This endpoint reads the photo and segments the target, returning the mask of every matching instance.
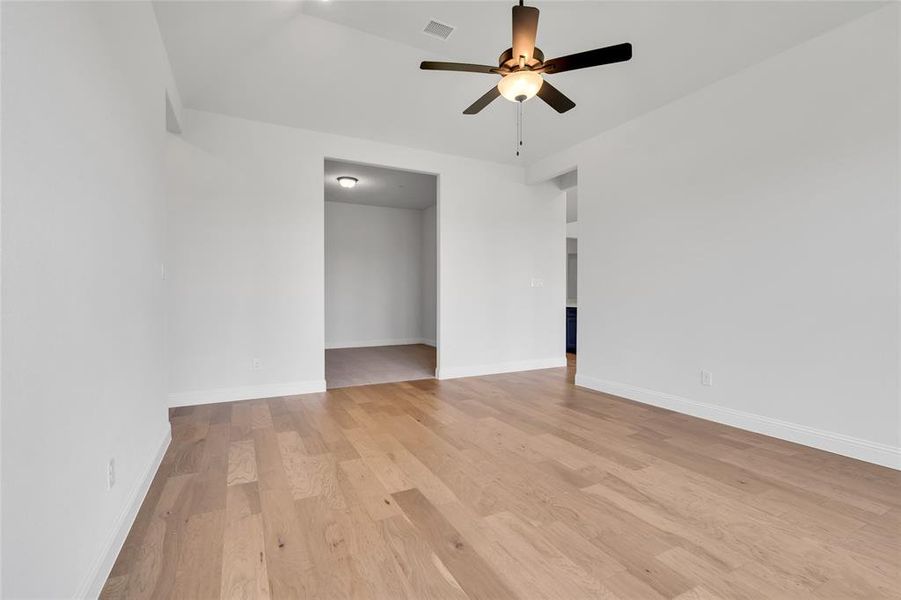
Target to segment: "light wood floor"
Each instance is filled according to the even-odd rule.
[[[425,381],[340,389],[321,394],[177,409],[172,416],[173,442],[104,590],[104,598],[435,598],[660,599],[901,598],[901,479],[898,472],[574,387],[565,368],[449,381]]]
[[[371,384],[417,380],[435,377],[436,364],[436,348],[422,344],[332,349],[325,350],[325,372],[328,389]]]

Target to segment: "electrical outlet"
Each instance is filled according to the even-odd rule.
[[[700,372],[701,380],[702,385],[707,386],[712,386],[713,382],[713,377],[711,372],[702,369]]]
[[[540,278],[532,278],[530,284],[531,282],[531,287],[536,288],[540,288],[544,287],[544,280]]]
[[[107,474],[107,488],[108,490],[112,489],[116,482],[115,463],[115,459],[111,458],[108,463]]]
[[[253,370],[257,370],[261,368],[262,366],[262,360],[259,358],[253,358],[251,362],[251,367]]]

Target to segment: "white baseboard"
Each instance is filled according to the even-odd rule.
[[[274,384],[265,384],[254,386],[170,393],[168,397],[169,407],[189,406],[225,402],[306,394],[326,391],[326,383],[323,379],[297,382]]]
[[[106,544],[104,554],[99,557],[87,578],[75,596],[77,598],[98,598],[120,552],[171,441],[171,428],[167,422],[164,434],[156,453],[129,494],[127,502],[123,511],[115,521],[112,534]]]
[[[459,367],[442,367],[437,370],[436,375],[437,379],[449,379],[505,373],[560,367],[566,366],[566,357],[564,357],[507,362]]]
[[[715,422],[819,449],[895,469],[901,469],[901,448],[828,431],[821,430],[789,422],[698,401],[658,391],[578,374],[574,377],[576,385]]]
[[[423,338],[420,342],[422,344],[437,348],[437,341],[435,340]]]
[[[326,343],[325,349],[356,348],[369,347],[388,346],[403,345],[424,344],[434,346],[436,345],[434,341],[423,339],[425,338],[404,338],[402,339],[387,339],[360,341]]]

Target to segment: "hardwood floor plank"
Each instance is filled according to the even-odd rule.
[[[528,578],[532,597],[557,598],[561,597],[574,598],[599,597],[602,593],[603,587],[601,583],[546,540],[537,527],[527,524],[510,512],[501,512],[484,518],[482,521],[487,527],[496,544],[513,557],[518,565],[517,571]]]
[[[435,553],[469,597],[475,600],[480,599],[514,598],[513,592],[485,561],[482,557],[475,553],[471,546],[419,490],[416,488],[392,494],[406,516],[428,541]]]
[[[454,600],[464,600],[468,597],[454,577],[435,553],[426,539],[419,534],[407,518],[399,515],[382,520],[379,525],[383,536],[388,542],[412,598],[428,598]]]
[[[652,600],[658,598],[709,600],[901,598],[901,473],[891,470],[572,386],[572,367],[444,381],[430,380],[343,388],[325,393],[172,409],[171,443],[101,595],[104,599],[197,598],[448,599],[480,598]]]
[[[377,521],[399,515],[398,509],[389,494],[361,459],[342,461],[340,467],[349,484],[355,489],[356,495],[363,507],[373,520]]]
[[[294,449],[299,447],[296,443],[296,431],[278,433],[284,470],[293,497],[298,500],[318,496],[324,496],[334,508],[346,508],[346,503],[338,482],[339,475],[337,462],[330,453],[326,453],[310,455],[302,454]]]
[[[385,455],[403,474],[406,480],[410,482],[435,504],[457,501],[457,498],[438,476],[426,466],[413,454],[397,440],[389,435],[382,434],[373,437],[373,439]],[[405,485],[402,489],[410,489]]]
[[[347,438],[355,448],[364,463],[376,476],[385,490],[391,493],[412,488],[413,484],[400,467],[383,452],[370,434],[362,428],[346,431]]]
[[[220,594],[222,575],[223,540],[225,520],[225,508],[196,514],[190,516],[183,530],[183,539],[179,544],[176,573],[171,597],[177,599],[215,598]]]
[[[643,581],[637,578],[629,571],[624,571],[614,575],[605,581],[606,586],[618,597],[624,599],[659,600],[666,600],[667,596],[663,596],[656,590]]]
[[[252,411],[250,402],[237,402],[232,406],[230,436],[230,441],[234,442],[243,440],[250,439],[252,428]]]
[[[559,521],[555,521],[540,527],[542,533],[545,539],[576,564],[580,566],[590,575],[599,581],[603,581],[615,574],[627,569],[614,556],[593,544],[578,531]]]
[[[228,464],[228,454],[230,427],[228,423],[219,423],[210,425],[205,441],[203,454],[195,482],[197,490],[192,507],[193,514],[225,510]]]
[[[715,594],[703,586],[697,586],[674,598],[674,600],[720,600],[722,596]]]
[[[252,429],[258,429],[273,428],[272,420],[268,405],[265,401],[258,400],[251,403],[251,425]]]
[[[312,496],[295,501],[295,509],[298,516],[299,527],[304,534],[316,584],[315,598],[350,598],[355,575],[349,555],[346,541],[348,522],[345,518],[346,509],[334,510],[324,496]]]
[[[233,484],[229,487],[227,496],[226,523],[223,542],[222,576],[219,597],[239,600],[266,599],[271,598],[268,579],[259,492],[255,481]]]
[[[258,465],[258,485],[263,528],[264,548],[270,593],[275,598],[314,598],[315,584],[311,560],[308,553],[305,535],[299,524],[290,485],[284,468],[276,434],[273,427],[256,429],[254,433],[255,449]]]
[[[256,459],[253,440],[249,439],[230,443],[229,449],[227,475],[227,485],[231,486],[246,483],[257,481],[256,463]]]
[[[263,526],[265,556],[271,594],[275,598],[315,598],[316,582],[312,560],[309,554],[306,537],[296,514],[294,500],[289,491],[284,489],[269,489],[260,491],[261,510]]]
[[[411,578],[426,577],[427,573],[412,573],[407,564],[399,564],[391,542],[383,528],[388,519],[375,523],[361,507],[351,504],[348,509],[348,514],[351,525],[348,531],[348,552],[357,576],[353,582],[352,598],[368,599],[391,598],[416,600],[429,597],[419,594]]]

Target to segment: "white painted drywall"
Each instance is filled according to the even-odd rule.
[[[568,304],[576,304],[578,297],[578,257],[577,253],[568,253],[567,256],[566,268],[567,284],[567,292],[566,296]]]
[[[566,220],[568,224],[578,221],[578,187],[572,187],[566,190]]]
[[[563,364],[563,322],[559,300],[565,295],[564,254],[565,205],[555,185],[525,186],[523,169],[340,136],[254,122],[185,109],[181,135],[172,142],[169,199],[169,317],[170,403],[198,402],[277,390],[282,394],[323,388],[324,310],[324,209],[322,177],[324,157],[439,174],[440,309],[441,373],[443,377]],[[531,278],[544,279],[544,287],[530,288]],[[251,369],[252,357],[261,358],[261,369]]]
[[[899,430],[899,292],[898,7],[893,5],[825,34],[534,166],[528,177],[539,181],[579,167],[579,383],[886,464],[898,464]],[[714,386],[701,386],[699,369],[712,371]]]
[[[422,210],[333,202],[325,202],[325,348],[331,348],[418,343],[422,338],[422,232]]]
[[[164,241],[164,195],[165,93],[171,77],[150,3],[2,3],[2,198],[2,321],[2,494],[3,598],[69,598],[96,595],[119,548],[168,433],[164,349],[164,283],[160,276]],[[117,484],[107,491],[106,471],[109,458],[115,458]]]
[[[421,336],[424,342],[431,345],[437,345],[437,206],[431,206],[420,211],[421,217],[421,240],[422,244],[421,257]]]
[[[3,589],[3,561],[2,500],[3,496],[2,455],[3,444],[2,440],[3,422],[2,418],[3,398],[2,339],[2,317],[3,313],[2,304],[2,293],[0,293],[0,597],[2,597]],[[3,221],[2,152],[2,114],[0,114],[0,266],[2,266],[3,246],[2,241]],[[2,44],[3,12],[0,8],[0,44]],[[3,79],[0,75],[0,105],[2,105],[2,99]],[[0,268],[0,290],[3,290],[2,268]],[[0,61],[2,61],[2,48],[0,48]],[[0,74],[2,74],[2,65],[0,65]]]

